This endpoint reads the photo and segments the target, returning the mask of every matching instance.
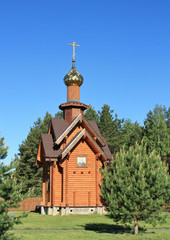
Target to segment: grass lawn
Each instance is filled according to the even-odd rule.
[[[139,224],[140,228],[152,228],[154,231],[149,232],[140,231],[139,236],[134,236],[131,231],[124,225],[115,223],[109,216],[102,215],[102,216],[94,214],[95,215],[83,215],[55,216],[41,215],[37,213],[28,213],[27,217],[22,219],[22,224],[15,225],[15,229],[73,229],[73,231],[53,231],[49,232],[35,231],[25,232],[23,231],[12,233],[16,236],[21,237],[21,239],[29,239],[27,240],[38,239],[44,240],[53,239],[92,239],[90,240],[96,239],[100,240],[107,239],[107,240],[112,239],[158,239],[170,239],[170,232],[156,232],[153,228],[170,228],[170,212],[168,215],[167,222],[161,225],[160,224],[155,227],[151,225],[140,222]],[[15,216],[19,215],[23,212],[15,212]],[[86,230],[88,231],[75,231],[78,229]]]
[[[114,240],[112,239],[121,240],[148,240],[169,240],[170,238],[170,232],[155,232],[139,233],[138,236],[133,235],[129,233],[118,234],[106,233],[100,233],[93,231],[78,232],[74,231],[70,232],[42,232],[36,231],[38,232],[16,232],[15,231],[14,236],[19,237],[24,240],[51,240],[55,239],[60,240],[78,240],[76,239],[85,240]]]

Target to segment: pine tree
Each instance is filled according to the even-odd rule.
[[[96,121],[97,125],[99,120],[98,117],[99,119],[98,114],[95,110],[94,107],[93,108],[91,104],[90,104],[84,115],[87,120],[92,120]]]
[[[39,142],[40,137],[41,133],[47,133],[51,116],[52,115],[47,112],[43,120],[43,122],[39,117],[38,120],[33,124],[35,125],[31,128],[26,140],[20,145],[19,149],[19,153],[16,157],[16,161],[17,163],[16,167],[15,176],[17,180],[17,183],[21,184],[22,187],[21,192],[24,196],[28,191],[31,191],[32,196],[41,196],[42,188],[42,168],[38,165],[35,164]]]
[[[136,142],[140,143],[142,141],[143,135],[143,127],[141,127],[137,121],[134,123],[130,122],[132,121],[128,119],[129,120],[125,120],[122,127],[121,138],[122,143],[122,147],[123,147],[123,145],[126,150],[130,148],[128,147],[135,145]]]
[[[109,108],[111,107],[106,104],[104,104],[101,111],[99,111],[99,122],[98,124],[101,134],[105,139],[111,151],[111,153],[115,154],[120,148],[121,141],[120,137],[121,127],[123,120],[119,119],[118,118],[116,113],[114,117],[113,118],[113,113],[114,111]]]
[[[148,155],[147,156],[146,147],[136,143],[135,146],[130,147],[128,151],[122,149],[116,156],[114,160],[111,165],[106,168],[102,171],[103,177],[101,190],[102,194],[103,200],[107,207],[109,212],[111,213],[111,217],[116,221],[120,221],[124,223],[129,223],[134,222],[134,226],[135,234],[139,233],[138,232],[138,221],[141,220],[154,224],[158,221],[161,221],[163,217],[162,218],[161,212],[164,205],[169,201],[170,193],[170,179],[167,173],[167,169],[165,165],[161,160],[159,156],[154,152],[153,152]]]
[[[8,166],[7,167],[4,163],[0,163],[0,239],[5,240],[15,239],[12,236],[6,233],[9,229],[12,229],[14,224],[19,222],[19,218],[11,218],[9,214],[8,213],[8,208],[10,208],[18,206],[18,202],[21,200],[20,196],[19,187],[16,183],[16,182],[13,176],[13,172],[11,171],[14,167],[14,162],[13,162]],[[8,147],[4,147],[4,138],[0,138],[0,160],[4,160],[7,155]]]

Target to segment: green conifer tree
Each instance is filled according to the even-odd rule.
[[[36,160],[37,152],[41,133],[47,133],[51,116],[52,115],[47,112],[43,120],[42,121],[39,117],[38,119],[31,128],[26,140],[20,145],[19,149],[19,153],[16,157],[16,163],[17,161],[16,167],[15,176],[17,180],[17,183],[21,184],[22,190],[21,188],[21,192],[24,196],[29,190],[31,195],[36,197],[41,196],[42,190],[42,167],[39,167],[41,166],[35,164]]]
[[[14,162],[13,162],[8,166],[1,162],[0,165],[0,239],[3,240],[10,240],[14,239],[12,236],[6,233],[9,229],[12,229],[14,224],[19,222],[19,218],[12,218],[8,213],[8,208],[10,208],[18,206],[18,202],[21,200],[20,196],[19,187],[16,183],[16,182],[13,176],[13,172],[11,171],[14,167]],[[0,138],[0,160],[3,160],[7,155],[8,147],[4,147],[4,138]]]
[[[115,154],[118,150],[119,151],[121,144],[121,134],[120,136],[122,124],[123,120],[119,119],[118,118],[116,113],[114,117],[113,114],[114,111],[109,108],[111,107],[106,104],[104,104],[101,111],[99,111],[99,121],[98,125],[101,133],[102,135],[105,139],[111,151],[111,153]]]
[[[128,119],[129,120],[125,120],[122,126],[121,139],[122,143],[122,147],[123,147],[123,145],[126,150],[130,148],[128,147],[135,145],[136,142],[140,143],[142,141],[143,135],[143,127],[141,127],[137,121],[134,123],[130,122],[132,121]]]
[[[168,145],[170,148],[170,107],[169,107],[166,114],[166,122],[167,126],[168,138]],[[167,153],[164,154],[164,158],[167,163],[167,164],[169,167],[169,175],[170,173],[170,150],[168,150]]]
[[[90,104],[87,110],[86,110],[84,115],[87,120],[92,120],[96,121],[97,125],[99,120],[98,118],[99,118],[98,114],[94,108],[94,106],[93,108],[91,104]]]
[[[165,106],[160,105],[156,105],[152,113],[150,110],[145,121],[144,122],[144,140],[147,144],[148,151],[149,153],[153,151],[154,150],[163,157],[165,154],[170,153],[170,144],[169,140],[170,140],[168,132],[168,127],[166,122],[167,116],[167,111],[165,107]]]
[[[55,114],[55,118],[60,119],[64,118],[63,117],[63,111],[59,111]]]
[[[166,122],[168,130],[168,134],[170,135],[170,107],[169,107],[166,114]]]
[[[161,212],[164,205],[169,201],[170,193],[170,179],[167,173],[167,169],[164,163],[154,151],[147,156],[146,147],[136,143],[135,146],[130,147],[128,151],[122,149],[116,156],[112,164],[103,170],[102,171],[103,175],[102,188],[101,186],[102,197],[110,213],[112,218],[116,221],[120,221],[124,223],[129,223],[134,222],[135,228],[135,234],[139,233],[138,232],[138,221],[143,220],[152,224],[156,224],[156,221],[161,221],[162,217]]]

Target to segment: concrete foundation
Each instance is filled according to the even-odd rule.
[[[60,214],[61,216],[68,215],[83,214],[87,215],[91,214],[96,213],[101,215],[106,213],[105,208],[103,207],[47,207],[41,206],[41,214],[46,215],[51,215],[55,216]]]

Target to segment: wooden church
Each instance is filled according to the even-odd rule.
[[[42,200],[41,205],[41,213],[56,215],[60,213],[61,215],[76,214],[88,214],[96,212],[102,215],[103,211],[103,206],[101,200],[101,195],[100,186],[102,176],[100,172],[101,167],[111,160],[111,153],[105,140],[101,135],[97,125],[95,121],[89,121],[85,119],[84,112],[88,107],[88,106],[80,102],[80,87],[84,80],[81,74],[75,69],[75,42],[73,42],[73,53],[72,68],[64,78],[64,82],[67,87],[67,102],[60,105],[59,107],[63,112],[63,119],[52,118],[50,122],[49,129],[47,134],[42,134],[40,139],[36,163],[41,165],[43,169]]]

